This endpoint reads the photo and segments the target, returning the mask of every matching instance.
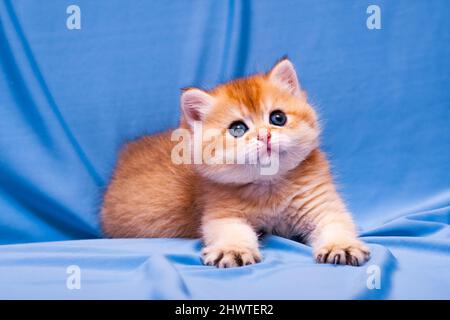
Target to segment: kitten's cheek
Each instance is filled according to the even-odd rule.
[[[272,153],[276,153],[281,156],[281,155],[285,155],[289,151],[290,145],[284,141],[279,141],[272,143]]]
[[[279,157],[284,157],[288,155],[288,151],[287,150],[279,149],[278,153]]]

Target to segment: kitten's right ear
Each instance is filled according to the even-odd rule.
[[[268,74],[270,80],[278,86],[283,89],[296,96],[299,96],[301,93],[301,88],[299,82],[298,77],[293,64],[287,57],[285,57],[279,60]]]
[[[181,108],[186,120],[189,125],[193,125],[193,122],[198,121],[203,121],[207,113],[214,103],[214,98],[209,94],[202,90],[195,88],[189,88],[183,90],[181,97]]]

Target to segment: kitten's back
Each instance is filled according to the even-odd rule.
[[[171,130],[160,134],[143,137],[126,145],[121,152],[112,180],[105,194],[102,210],[102,224],[104,233],[108,236],[115,237],[198,237],[200,219],[195,201],[197,189],[197,178],[191,165],[176,165],[171,160],[171,151],[175,143],[170,140]]]

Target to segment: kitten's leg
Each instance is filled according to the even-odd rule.
[[[315,188],[314,192],[302,198],[297,205],[297,210],[291,219],[293,223],[295,233],[305,235],[306,242],[313,247],[313,252],[315,260],[319,263],[346,264],[356,266],[362,265],[370,256],[370,250],[358,239],[355,226],[350,215],[339,196],[331,185],[325,186],[321,188]]]
[[[261,260],[261,255],[258,248],[258,238],[256,233],[253,229],[244,219],[232,217],[233,218],[216,218],[205,221],[202,227],[203,239],[205,246],[202,252],[202,258],[205,265],[214,265],[220,268],[234,267],[256,263]]]

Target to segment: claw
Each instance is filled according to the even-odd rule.
[[[238,266],[242,266],[243,265],[243,261],[241,256],[239,254],[235,254],[234,260],[235,258],[236,263]]]
[[[336,255],[334,258],[334,261],[333,262],[335,265],[340,263],[340,255]]]
[[[316,259],[316,260],[318,263],[322,263],[322,254],[319,254]]]
[[[213,264],[217,266],[222,258],[223,258],[224,254],[222,253],[220,253],[218,257],[214,260]]]

